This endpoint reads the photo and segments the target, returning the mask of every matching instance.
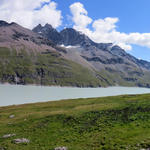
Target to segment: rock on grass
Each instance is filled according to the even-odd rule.
[[[11,119],[15,117],[15,115],[10,115],[9,118]]]
[[[17,135],[15,134],[5,134],[7,135],[3,135],[2,138],[9,138]]]
[[[53,150],[68,150],[68,148],[66,147],[57,147]]]
[[[24,143],[29,143],[30,141],[31,140],[24,138],[20,138],[22,139],[15,139],[14,138],[13,143],[17,144]]]

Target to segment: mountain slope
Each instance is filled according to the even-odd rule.
[[[34,28],[33,31],[34,32],[35,32],[45,37],[46,38],[51,40],[52,41],[57,44],[57,43],[61,41],[62,38],[60,34],[59,35],[59,31],[58,33],[57,30],[53,28],[50,24],[46,24],[43,28],[43,26],[40,25],[42,24],[40,24]]]
[[[150,63],[146,61],[138,59],[125,52],[125,51],[118,46],[111,43],[97,43],[93,42],[90,38],[80,32],[77,31],[71,28],[67,28],[58,33],[57,31],[57,37],[58,35],[61,40],[56,43],[66,49],[67,53],[64,55],[66,58],[71,60],[84,66],[85,67],[90,68],[98,72],[104,77],[107,79],[111,79],[113,85],[124,85],[139,86],[143,86],[150,87]],[[41,32],[43,37],[48,37],[46,38],[50,39],[55,37],[49,36],[49,37],[44,34],[42,30],[38,32]],[[44,26],[43,29],[45,28]]]
[[[9,24],[3,21],[0,21],[0,78],[0,82],[4,83],[6,82],[14,84],[29,84],[50,85],[73,86],[85,87],[90,86],[108,86],[102,78],[97,78],[95,72],[84,67],[79,64],[67,59],[62,55],[66,53],[66,50],[60,47],[57,47],[52,41],[45,38],[38,34],[37,34],[14,23]]]
[[[125,51],[118,46],[110,43],[95,43],[85,35],[71,28],[67,28],[59,32],[50,25],[46,24],[43,28],[40,24],[32,31],[28,29],[24,28],[19,25],[15,23],[8,23],[0,20],[0,70],[1,68],[0,77],[0,82],[4,83],[7,82],[15,84],[35,84],[50,85],[73,86],[86,87],[109,86],[117,85],[126,86],[135,86],[150,87],[150,63],[143,60],[139,60],[125,52]]]

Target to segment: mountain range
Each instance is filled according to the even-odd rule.
[[[50,25],[46,24],[45,26],[39,25],[32,30],[27,29],[21,26],[16,23],[8,23],[4,21],[0,21],[0,83],[25,84],[52,85],[69,86],[86,87],[127,86],[131,86],[150,87],[150,62],[138,59],[133,56],[129,54],[119,46],[112,43],[96,43],[83,33],[79,32],[72,28],[66,28],[59,32]]]

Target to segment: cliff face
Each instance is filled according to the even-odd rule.
[[[87,86],[93,87],[100,86],[109,86],[113,85],[132,86],[139,86],[150,87],[150,63],[146,61],[137,59],[126,52],[118,46],[111,43],[97,43],[93,42],[90,38],[83,34],[71,28],[67,28],[59,32],[51,26],[52,25],[47,24],[43,27],[39,25],[33,29],[33,31],[22,27],[15,23],[8,23],[0,20],[0,70],[1,68],[0,77],[0,82],[5,82],[21,84],[34,84],[51,85],[74,86],[86,87]]]
[[[39,25],[35,27],[32,31],[38,33],[40,35],[41,35],[46,38],[52,40],[50,41],[54,41],[52,42],[56,44],[59,43],[62,39],[62,38],[59,32],[56,32],[58,31],[51,26],[52,25],[46,24],[45,26],[41,26],[39,23]]]

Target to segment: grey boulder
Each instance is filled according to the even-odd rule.
[[[15,117],[15,115],[10,115],[9,118],[11,119]]]
[[[66,147],[57,147],[53,150],[68,150],[68,148]]]
[[[12,141],[16,144],[25,143],[29,143],[31,141],[25,138],[20,138],[22,139],[15,139]]]
[[[7,135],[3,135],[2,138],[9,138],[17,135],[15,134],[5,134]]]

